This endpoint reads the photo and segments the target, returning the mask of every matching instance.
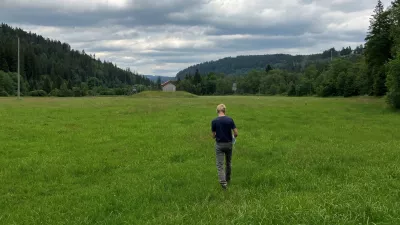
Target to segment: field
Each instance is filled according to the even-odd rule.
[[[131,97],[77,98],[25,98],[19,101],[14,98],[0,98],[0,224],[227,224],[400,224],[400,114],[385,108],[384,100],[369,98],[334,98],[238,97],[168,98]],[[216,116],[215,109],[218,103],[227,104],[227,114],[233,117],[239,130],[239,134],[233,155],[232,183],[225,193],[218,184],[215,160],[214,145],[210,130],[211,120]]]

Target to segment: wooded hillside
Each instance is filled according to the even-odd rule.
[[[56,40],[45,39],[44,37],[33,33],[28,33],[20,29],[11,27],[6,24],[1,24],[0,29],[0,72],[0,89],[1,95],[15,95],[17,89],[16,86],[18,58],[18,44],[17,37],[20,37],[20,72],[22,80],[21,85],[21,91],[25,94],[39,94],[44,94],[43,91],[47,94],[53,92],[54,95],[79,96],[89,94],[121,94],[132,88],[132,85],[136,84],[148,87],[152,82],[146,78],[130,71],[121,69],[111,62],[101,61],[94,55],[89,55],[84,52],[71,49],[70,45]]]
[[[283,54],[261,55],[255,55],[231,57],[224,58],[219,60],[206,62],[191,66],[177,73],[177,77],[182,79],[187,75],[194,75],[197,69],[203,74],[214,73],[223,73],[227,75],[243,75],[254,69],[259,70],[263,70],[269,65],[274,68],[281,69],[292,72],[299,72],[305,69],[308,65],[315,64],[324,64],[330,61],[331,57],[336,58],[341,56],[343,57],[351,55],[360,55],[363,51],[363,46],[357,46],[354,50],[349,47],[343,48],[339,51],[334,48],[329,49],[319,54],[307,55],[295,55]]]

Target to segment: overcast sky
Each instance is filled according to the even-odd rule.
[[[0,0],[0,21],[47,37],[69,43],[72,48],[79,50],[83,49],[88,53],[95,53],[97,57],[115,62],[121,68],[130,68],[142,74],[149,74],[175,76],[177,72],[191,65],[230,56],[257,54],[283,53],[298,54],[317,53],[332,47],[338,48],[363,44],[370,18],[377,0],[208,0],[42,0]],[[384,0],[385,7],[389,5],[390,0]]]

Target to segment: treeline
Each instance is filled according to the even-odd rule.
[[[366,85],[366,71],[367,67],[363,56],[348,58],[335,58],[332,62],[326,63],[319,68],[314,64],[308,65],[303,72],[297,73],[279,69],[274,69],[270,65],[264,70],[253,70],[244,75],[238,76],[227,76],[223,74],[210,73],[202,76],[198,69],[193,77],[189,75],[182,80],[178,80],[177,87],[180,90],[184,90],[199,95],[209,95],[244,94],[278,95],[301,96],[311,96],[315,95],[324,97],[331,96],[344,96],[346,97],[358,95],[370,95],[370,90]],[[232,88],[236,85],[236,90]]]
[[[120,94],[132,91],[132,85],[139,85],[144,88],[150,88],[154,84],[148,79],[128,69],[124,70],[119,68],[115,64],[97,59],[95,55],[88,55],[84,51],[80,52],[72,49],[67,43],[43,38],[37,34],[29,33],[17,28],[13,28],[5,24],[1,24],[0,29],[0,72],[0,92],[3,95],[15,95],[17,90],[14,86],[17,78],[18,56],[18,46],[17,37],[20,37],[20,63],[21,85],[21,92],[26,95],[40,93],[40,95],[45,93],[57,96],[75,96],[105,94]]]
[[[99,81],[94,78],[89,78],[89,82],[83,82],[78,86],[70,87],[64,82],[59,89],[57,88],[51,90],[51,84],[49,80],[45,80],[42,85],[43,89],[33,90],[29,90],[28,86],[29,84],[23,78],[21,81],[21,88],[20,86],[22,96],[31,96],[42,97],[46,96],[63,97],[74,97],[93,96],[106,95],[104,96],[119,95],[129,95],[135,92],[139,92],[147,90],[156,90],[157,88],[155,84],[149,86],[143,85],[135,85],[131,86],[127,85],[123,85],[119,87],[111,88],[99,85]],[[18,83],[18,74],[13,72],[6,73],[6,72],[0,70],[0,96],[6,97],[7,96],[13,96],[17,95]]]
[[[321,54],[306,57],[307,60],[300,64],[296,64],[300,59],[294,57],[289,65],[286,61],[285,67],[278,63],[268,65],[263,69],[253,70],[238,76],[227,76],[222,73],[218,73],[200,70],[205,66],[216,65],[232,58],[209,63],[202,64],[197,68],[191,67],[185,71],[195,70],[194,75],[190,73],[183,75],[178,73],[178,89],[202,95],[225,94],[230,94],[234,93],[232,88],[235,83],[237,88],[235,93],[240,94],[286,95],[294,96],[316,95],[321,97],[336,96],[342,96],[346,97],[360,95],[386,96],[388,104],[394,108],[400,108],[400,0],[393,1],[389,7],[385,10],[381,1],[379,0],[371,20],[365,46],[358,47],[354,51],[349,48],[344,48],[338,53],[332,49],[325,51]],[[243,60],[250,59],[255,60],[257,56],[235,58]],[[291,57],[286,55],[274,55],[278,57]],[[241,64],[231,64],[232,68]],[[272,56],[259,56],[263,57],[274,57]],[[260,61],[255,61],[261,65]]]
[[[216,73],[222,73],[228,75],[239,75],[246,74],[252,70],[263,70],[267,64],[277,69],[286,70],[292,72],[300,72],[304,70],[307,65],[324,63],[329,62],[331,58],[343,57],[351,55],[358,55],[363,53],[363,46],[357,46],[354,50],[350,46],[337,51],[334,47],[319,54],[307,55],[296,55],[296,56],[285,54],[261,55],[240,56],[234,57],[229,57],[214,61],[206,62],[189,67],[179,72],[176,76],[183,80],[187,74],[194,75],[197,69],[203,74]]]
[[[379,0],[377,6],[375,7],[374,14],[371,19],[368,33],[366,38],[365,51],[365,58],[367,66],[367,81],[368,86],[374,95],[379,96],[387,95],[387,101],[389,105],[395,108],[400,108],[400,0],[393,1],[389,7],[385,10],[381,1]]]

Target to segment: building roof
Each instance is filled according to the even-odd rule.
[[[169,80],[161,84],[162,87],[167,86],[165,85],[172,83],[170,84],[176,85],[172,82],[174,81]]]

